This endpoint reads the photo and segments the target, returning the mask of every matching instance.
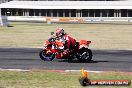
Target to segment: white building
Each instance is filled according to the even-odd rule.
[[[2,15],[11,16],[36,16],[53,17],[77,17],[94,18],[125,18],[132,19],[132,0],[91,0],[93,1],[87,0],[28,0],[30,1],[24,0],[4,0],[6,1],[10,1],[5,3],[0,4],[1,13]]]

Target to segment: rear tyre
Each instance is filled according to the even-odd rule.
[[[41,50],[39,53],[39,55],[41,59],[41,60],[46,61],[52,61],[54,58],[54,54],[51,53],[47,54],[46,53],[44,50]]]
[[[89,62],[93,59],[92,58],[93,55],[91,50],[87,48],[82,48],[79,52],[78,56],[76,57],[80,60],[78,61],[85,62]]]

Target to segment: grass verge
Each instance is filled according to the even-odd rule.
[[[0,88],[83,88],[79,83],[78,79],[81,74],[82,73],[59,73],[55,72],[39,71],[22,72],[10,71],[0,71]],[[132,81],[132,74],[116,72],[111,72],[107,73],[100,73],[102,74],[96,73],[90,73],[90,79],[94,80],[95,79],[128,79]],[[90,86],[87,88],[132,88],[132,85],[128,86]]]
[[[8,27],[6,28],[0,27],[0,47],[15,47],[13,48],[22,47],[42,47],[44,42],[44,40],[46,40],[50,34],[50,32],[55,31],[55,30],[57,27],[61,27],[65,29],[65,30],[70,36],[74,37],[78,41],[82,39],[90,40],[92,41],[92,45],[91,43],[90,48],[97,49],[122,49],[120,50],[128,49],[132,49],[132,40],[131,42],[132,36],[132,23],[120,23],[94,24],[53,24],[49,25],[45,23],[40,23],[22,22],[10,22],[10,25],[13,27]]]

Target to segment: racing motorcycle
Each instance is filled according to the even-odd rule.
[[[45,41],[43,48],[40,52],[39,54],[40,58],[44,61],[51,61],[56,58],[57,59],[63,59],[72,60],[76,59],[82,62],[90,62],[92,59],[92,51],[88,48],[90,43],[92,42],[90,41],[84,40],[80,40],[78,43],[77,41],[73,48],[69,50],[68,51],[64,49],[60,49],[60,47],[64,46],[63,45],[61,41],[58,41],[60,40],[56,37],[52,37],[54,38],[51,38]]]

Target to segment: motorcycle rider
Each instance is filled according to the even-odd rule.
[[[64,50],[66,50],[66,52],[70,52],[68,51],[74,49],[75,43],[76,45],[76,40],[75,39],[71,37],[66,33],[65,32],[63,28],[58,27],[56,30],[56,35],[61,41],[64,45]]]

